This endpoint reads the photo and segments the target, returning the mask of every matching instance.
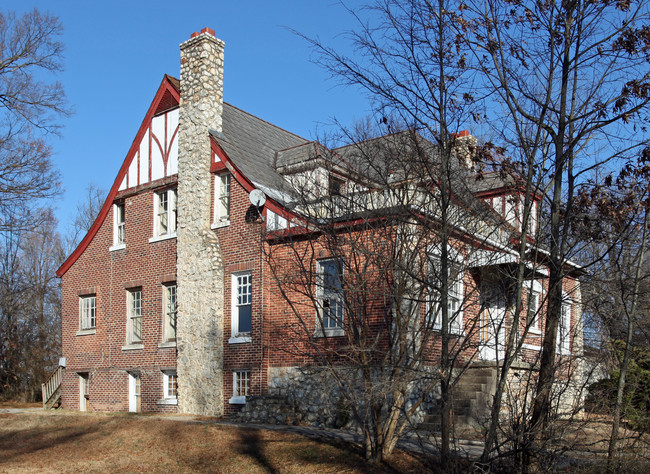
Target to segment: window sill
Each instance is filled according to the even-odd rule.
[[[540,329],[537,329],[529,328],[528,332],[528,336],[538,337],[542,334]]]
[[[522,349],[526,349],[536,351],[541,351],[543,347],[530,344],[522,344]]]
[[[252,337],[250,336],[233,336],[228,339],[229,344],[248,343],[252,342]]]
[[[344,336],[345,332],[343,328],[325,329],[325,330],[324,334],[321,328],[317,328],[315,332],[314,337],[318,338],[327,337],[337,337]]]
[[[171,233],[173,234],[168,234],[157,236],[156,236],[149,238],[149,243],[151,243],[172,239],[177,237],[177,233]]]
[[[177,346],[176,341],[168,341],[166,342],[162,342],[158,344],[158,348],[174,348]]]
[[[174,405],[174,406],[178,404],[177,402],[177,398],[163,398],[165,399],[161,399],[157,400],[157,404],[160,405]]]
[[[233,396],[233,397],[229,399],[229,403],[232,404],[236,404],[245,405],[246,403],[246,397],[244,396]]]
[[[223,221],[212,223],[211,228],[212,230],[216,229],[230,226],[230,220],[227,220]]]
[[[92,335],[96,334],[96,328],[91,328],[93,329],[82,329],[78,331],[77,332],[76,334],[77,336]]]
[[[454,328],[448,331],[449,336],[458,337],[463,337],[465,336],[465,332],[463,330],[459,330]],[[440,327],[434,327],[433,330],[437,332],[442,332],[442,328]]]
[[[126,248],[126,244],[124,243],[115,245],[109,247],[109,251],[112,252],[120,250],[124,250]]]
[[[144,344],[142,343],[135,343],[131,344],[127,344],[121,347],[122,351],[139,350],[140,350],[144,349]]]

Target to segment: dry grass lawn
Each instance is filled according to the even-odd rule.
[[[158,417],[123,414],[83,414],[61,411],[23,414],[0,413],[0,472],[77,472],[81,471],[102,472],[295,472],[315,473],[336,472],[422,472],[427,470],[420,461],[405,453],[399,451],[383,466],[375,467],[367,464],[353,446],[327,444],[287,433],[239,428],[208,423],[191,423]]]

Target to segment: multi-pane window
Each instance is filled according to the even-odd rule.
[[[176,284],[171,285],[167,285],[163,287],[164,297],[164,329],[163,333],[165,341],[171,342],[176,340],[177,303],[177,297]]]
[[[233,296],[232,303],[232,333],[233,337],[244,336],[250,335],[252,328],[252,276],[251,272],[245,272],[243,273],[237,273],[232,275],[232,292]]]
[[[447,313],[449,324],[449,332],[458,334],[462,332],[463,328],[463,301],[464,293],[463,274],[460,262],[460,255],[457,258],[449,259],[446,266],[447,278]],[[434,318],[433,328],[437,330],[442,329],[442,313],[440,303],[442,298],[440,292],[442,285],[442,267],[439,253],[434,253],[430,258],[430,296],[428,308],[428,318]]]
[[[233,397],[245,397],[249,395],[250,391],[250,371],[235,371],[233,379]]]
[[[163,374],[163,383],[164,399],[173,399],[177,398],[178,388],[178,382],[177,375],[176,371],[164,371]]]
[[[132,290],[128,291],[127,300],[128,307],[127,338],[129,343],[142,343],[142,290]]]
[[[81,330],[94,329],[96,326],[96,296],[86,296],[80,298],[80,310]]]
[[[214,225],[225,224],[230,220],[230,199],[231,175],[227,173],[215,176],[215,194],[214,217]]]
[[[538,314],[540,303],[540,293],[533,290],[528,294],[527,317],[526,323],[528,328],[531,330],[538,330]]]
[[[177,193],[176,189],[169,189],[156,194],[155,217],[155,236],[172,236],[176,234],[177,212]]]
[[[124,203],[118,203],[114,205],[114,245],[116,246],[125,244],[125,210]]]
[[[344,320],[343,282],[342,283],[343,269],[343,260],[336,258],[331,259],[317,261],[317,296],[320,309],[320,314],[322,321],[322,328],[326,330],[339,330],[343,328]]]

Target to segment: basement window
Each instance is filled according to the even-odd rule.
[[[229,401],[229,403],[234,404],[246,404],[246,398],[250,393],[250,370],[241,370],[239,371],[233,371],[233,397]]]

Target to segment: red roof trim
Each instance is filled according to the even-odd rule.
[[[230,159],[225,152],[211,135],[211,148],[213,153],[217,155],[223,165],[219,165],[214,159],[211,166],[211,172],[216,172],[227,169],[239,184],[249,193],[253,190],[256,189],[254,185],[237,167]],[[298,219],[300,217],[288,210],[282,205],[271,198],[267,196],[265,207],[282,216],[291,220],[291,218]]]
[[[86,235],[77,247],[56,272],[57,277],[62,277],[81,255],[92,241],[107,216],[120,185],[126,174],[142,138],[148,129],[161,101],[166,93],[170,94],[177,104],[180,102],[180,93],[173,82],[170,76],[165,75],[151,104],[144,118],[137,134],[130,148],[116,178],[102,207],[97,217]]]

